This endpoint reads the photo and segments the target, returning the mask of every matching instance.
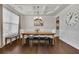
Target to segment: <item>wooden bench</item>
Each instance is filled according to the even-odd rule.
[[[5,37],[5,46],[7,43],[8,38],[10,40],[10,44],[12,44],[12,40],[13,38],[18,39],[19,35],[20,34],[15,34]]]
[[[52,38],[48,37],[27,37],[26,39],[26,43],[29,44],[29,41],[33,41],[37,40],[40,44],[40,41],[48,41],[50,43],[48,44],[52,46],[52,40],[53,42]]]

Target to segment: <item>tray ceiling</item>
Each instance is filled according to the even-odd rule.
[[[12,9],[17,11],[23,15],[50,15],[54,16],[60,12],[61,11],[68,6],[70,5],[67,4],[5,4],[7,7],[12,8]]]

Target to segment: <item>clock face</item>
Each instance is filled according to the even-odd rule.
[[[75,10],[71,11],[67,14],[66,20],[66,24],[69,26],[72,26],[77,24],[79,20],[79,12],[77,10],[73,11]]]

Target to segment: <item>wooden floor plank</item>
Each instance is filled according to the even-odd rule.
[[[21,41],[22,40],[18,41],[18,44],[16,41],[11,44],[13,45],[7,45],[4,47],[3,48],[1,52],[0,53],[3,54],[78,54],[79,52],[79,50],[76,49],[67,44],[60,40],[53,46],[49,46],[45,44],[41,45],[41,44],[34,45],[32,46],[25,45],[27,44],[21,45]]]

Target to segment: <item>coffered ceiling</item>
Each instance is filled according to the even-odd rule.
[[[7,4],[3,6],[7,6],[8,8],[12,8],[12,9],[17,11],[23,15],[50,15],[54,16],[68,6],[70,5],[67,4]]]

